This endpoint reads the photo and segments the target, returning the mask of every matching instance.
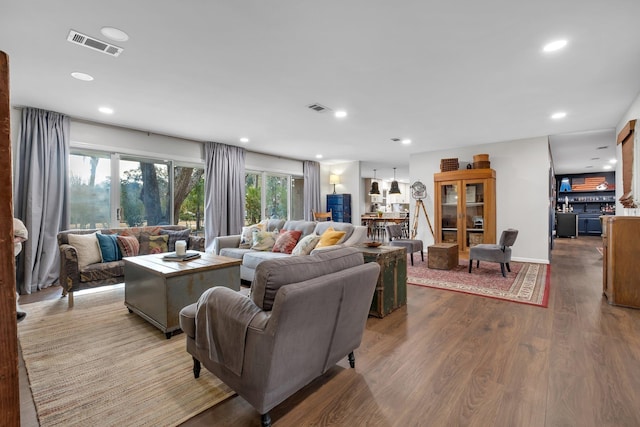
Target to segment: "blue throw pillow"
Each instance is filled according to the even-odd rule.
[[[100,234],[96,234],[100,248],[103,262],[107,262],[116,261],[122,259],[122,255],[117,243],[117,235],[115,234],[108,235]]]

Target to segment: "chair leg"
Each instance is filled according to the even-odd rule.
[[[477,260],[476,268],[479,268],[479,264],[480,260]]]
[[[504,263],[500,263],[501,268],[501,272],[504,278],[505,276],[506,278],[505,269],[505,265]]]
[[[201,369],[201,365],[200,361],[193,357],[193,370],[194,376],[195,378],[199,378],[200,373]]]
[[[508,272],[511,272],[509,263],[506,263],[506,267]]]
[[[470,259],[469,262],[468,272],[470,273],[472,272],[472,268],[473,260]]]
[[[413,266],[414,264],[413,253],[410,254],[411,265]]]
[[[351,368],[355,368],[355,356],[353,352],[354,351],[350,352],[348,356],[349,363],[351,367]]]
[[[261,419],[262,427],[271,427],[271,418],[268,412],[266,413],[261,415]]]
[[[421,250],[420,253],[421,255],[421,259],[423,263],[424,261],[424,257],[423,250]]]

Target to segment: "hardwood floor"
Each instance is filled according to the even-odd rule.
[[[602,297],[602,258],[595,248],[602,243],[597,237],[581,237],[577,239],[558,239],[552,254],[550,306],[543,308],[409,285],[407,306],[381,319],[369,318],[362,345],[356,352],[356,369],[350,369],[346,360],[271,411],[274,426],[330,425],[341,426],[595,426],[640,426],[640,311],[608,305]],[[260,418],[257,412],[241,398],[236,396],[189,420],[182,426],[260,426]],[[20,298],[28,313],[28,302],[59,296],[54,289]]]

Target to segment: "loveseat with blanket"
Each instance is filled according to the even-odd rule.
[[[262,415],[262,424],[266,427],[272,423],[268,412],[347,356],[352,369],[355,365],[354,351],[360,345],[381,267],[376,263],[364,263],[362,252],[352,248],[339,248],[319,252],[309,256],[293,256],[263,261],[257,266],[249,297],[224,287],[214,287],[205,291],[196,302],[180,310],[180,325],[186,336],[186,350],[193,356],[193,376],[199,377],[202,365],[236,392]]]
[[[187,243],[187,249],[204,251],[204,237],[190,235],[191,230],[183,226],[171,225],[161,226],[131,227],[95,229],[79,229],[65,230],[58,233],[57,237],[60,254],[60,270],[59,281],[62,288],[62,297],[69,295],[68,305],[73,307],[73,291],[124,282],[124,264],[123,257],[175,251],[175,242],[184,239]]]
[[[242,234],[236,235],[216,237],[213,242],[213,253],[242,260],[240,272],[241,279],[245,282],[251,282],[254,278],[256,266],[265,260],[312,254],[324,250],[353,246],[367,240],[367,228],[363,226],[356,226],[350,223],[334,222],[320,222],[300,220],[277,220],[271,219],[258,225],[243,227]]]

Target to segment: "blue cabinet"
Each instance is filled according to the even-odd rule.
[[[327,207],[327,211],[331,210],[332,214],[333,221],[340,222],[351,223],[351,199],[350,194],[328,194],[326,202]]]

